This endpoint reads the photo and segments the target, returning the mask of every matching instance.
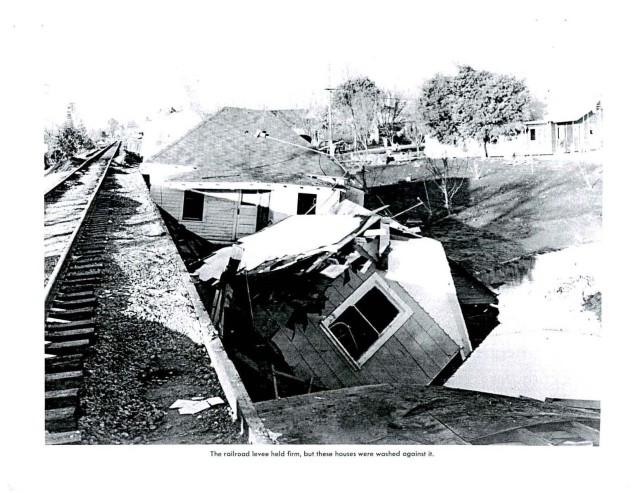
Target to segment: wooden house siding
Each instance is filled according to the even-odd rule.
[[[325,214],[340,201],[341,190],[328,187],[265,184],[259,188],[236,189],[237,184],[232,188],[215,188],[203,183],[182,184],[178,185],[170,183],[155,183],[151,181],[151,195],[154,202],[189,230],[207,240],[229,242],[253,234],[257,230],[259,207],[263,207],[270,224],[274,224],[292,215],[296,215],[298,197],[298,193],[310,193],[317,196],[316,214]],[[202,220],[183,220],[184,190],[193,188],[205,193]],[[255,198],[246,197],[243,191],[254,192]],[[252,200],[256,201],[256,205],[246,202]],[[256,189],[262,193],[255,194]]]
[[[239,192],[231,192],[217,193],[218,196],[205,196],[203,204],[203,215],[202,220],[183,220],[184,190],[163,186],[153,186],[151,191],[154,201],[164,210],[190,231],[208,240],[229,240],[234,238],[236,225],[236,212],[238,205]]]
[[[299,368],[305,376],[312,370],[314,379],[330,389],[362,385],[385,383],[408,383],[429,384],[438,374],[461,350],[453,341],[398,283],[384,278],[384,272],[371,268],[364,273],[349,270],[347,283],[343,274],[330,283],[325,291],[326,303],[321,315],[311,315],[306,330],[298,328],[295,332],[286,328],[279,329],[270,340],[277,345],[288,364],[295,370]],[[413,311],[413,315],[358,369],[348,362],[321,327],[321,321],[332,313],[364,282],[377,272],[391,288]]]

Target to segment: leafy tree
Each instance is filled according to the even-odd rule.
[[[72,102],[68,108],[66,121],[63,125],[54,130],[49,130],[48,138],[50,145],[50,154],[57,156],[58,160],[69,159],[83,149],[93,147],[94,143],[88,135],[85,127],[75,113],[75,108]],[[47,131],[45,131],[45,138],[47,138]]]
[[[455,144],[459,141],[474,140],[483,144],[486,157],[488,156],[487,144],[496,142],[500,136],[513,137],[524,129],[524,122],[532,117],[532,99],[525,83],[511,76],[476,70],[468,66],[461,66],[456,76],[446,76],[439,74],[424,84],[420,101],[423,119],[430,133],[441,142],[447,144]]]
[[[93,143],[86,133],[80,129],[72,125],[64,124],[59,130],[54,138],[54,147],[62,152],[62,158],[70,158],[84,148],[91,147]]]
[[[338,86],[332,95],[334,105],[339,119],[352,130],[354,142],[354,150],[368,149],[370,134],[378,123],[379,113],[382,103],[382,92],[373,81],[366,77],[358,77],[346,81]]]

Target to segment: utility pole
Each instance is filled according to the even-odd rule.
[[[329,92],[329,111],[328,115],[329,133],[329,153],[332,158],[334,156],[334,152],[332,140],[332,92],[335,88],[325,88],[325,90]]]
[[[329,92],[329,111],[328,115],[329,131],[329,155],[334,158],[334,153],[332,139],[332,92],[335,88],[328,87],[324,89]],[[328,72],[329,86],[331,86],[330,63],[328,67]]]

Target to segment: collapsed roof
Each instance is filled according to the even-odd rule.
[[[467,355],[470,350],[470,343],[443,246],[436,240],[419,236],[414,229],[408,228],[394,220],[377,214],[349,201],[343,201],[332,209],[333,214],[292,216],[253,235],[241,239],[238,244],[221,249],[205,260],[204,265],[195,273],[201,281],[215,283],[221,279],[231,259],[239,261],[236,271],[260,275],[287,268],[296,269],[298,274],[309,275],[316,273],[333,280],[356,265],[365,271],[373,264],[375,268],[384,271],[386,279],[397,282]]]
[[[419,238],[415,228],[407,228],[391,218],[384,218],[348,200],[344,200],[331,210],[331,214],[321,215],[300,215],[292,216],[278,223],[249,236],[240,239],[238,244],[220,249],[206,260],[204,265],[196,272],[201,281],[219,280],[231,257],[241,260],[237,271],[248,271],[265,272],[282,268],[321,253],[335,253],[356,237],[383,221],[388,227],[388,232],[383,240],[376,253],[370,248],[370,255],[376,255],[384,252],[389,243],[390,235],[400,235],[407,238]],[[369,238],[374,238],[373,234],[369,232]]]

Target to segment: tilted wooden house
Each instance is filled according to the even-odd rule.
[[[296,380],[318,389],[331,389],[381,383],[405,383],[426,384],[441,382],[459,366],[472,349],[442,244],[432,239],[423,238],[391,219],[382,217],[346,200],[333,209],[334,214],[292,217],[214,253],[197,272],[200,280],[218,288],[211,306],[212,318],[222,336],[225,346],[235,359],[252,367],[257,374],[270,366],[277,387],[280,380]]]
[[[212,242],[232,242],[292,215],[301,214],[323,214],[346,197],[362,204],[363,192],[347,184],[345,172],[338,163],[322,153],[315,150],[291,128],[290,124],[273,111],[236,108],[224,108],[191,130],[179,139],[150,158],[140,168],[150,188],[152,197],[156,204],[190,231]]]

